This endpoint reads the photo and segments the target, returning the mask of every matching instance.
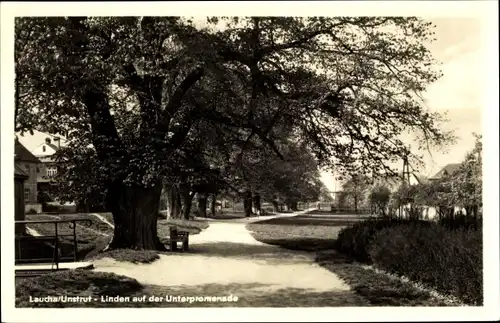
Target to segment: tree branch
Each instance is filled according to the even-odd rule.
[[[246,122],[237,122],[221,114],[214,110],[210,110],[209,112],[205,112],[204,117],[209,120],[222,123],[230,127],[240,128],[245,129],[249,129],[258,136],[260,140],[268,145],[275,153],[280,159],[285,160],[285,159],[277,147],[275,143],[271,139],[267,137],[267,134],[258,127],[253,124]]]
[[[157,126],[157,130],[164,133],[168,130],[169,121],[172,115],[177,112],[181,105],[184,96],[188,91],[197,81],[201,79],[205,71],[203,67],[198,67],[187,76],[176,89],[172,97],[169,101]]]

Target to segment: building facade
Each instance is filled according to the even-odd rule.
[[[20,166],[15,163],[14,166],[14,184],[15,192],[14,190],[15,200],[15,221],[21,221],[25,220],[25,203],[24,190],[25,186],[24,185],[25,181],[29,176]],[[25,225],[15,225],[15,235],[21,235],[25,233]]]
[[[25,146],[21,144],[16,137],[15,144],[15,156],[14,158],[16,167],[23,171],[26,176],[23,186],[23,197],[25,204],[25,211],[31,213],[40,213],[42,209],[41,205],[38,201],[38,185],[37,180],[38,174],[41,164],[40,160],[30,152],[28,150]]]
[[[54,154],[59,150],[60,146],[60,139],[47,136],[43,142],[35,148],[32,152],[41,162],[37,176],[37,180],[38,186],[39,191],[49,192],[50,191],[49,187],[52,180],[58,173],[58,167],[57,163],[54,159]],[[54,139],[58,143],[54,145]]]

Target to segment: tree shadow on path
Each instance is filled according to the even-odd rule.
[[[310,262],[315,258],[311,255],[303,252],[285,249],[274,245],[268,245],[264,244],[260,245],[255,245],[239,243],[225,242],[214,242],[212,243],[203,243],[191,245],[188,254],[193,255],[200,255],[208,257],[242,258],[244,259],[259,260],[264,260],[270,262],[276,261],[289,263],[306,262]]]

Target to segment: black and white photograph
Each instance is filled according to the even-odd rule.
[[[188,2],[146,4],[118,2],[98,3],[34,4],[2,3],[2,285],[10,284],[9,291],[2,289],[2,310],[9,308],[5,322],[183,320],[169,314],[174,308],[187,311],[191,321],[359,320],[365,310],[364,320],[400,318],[397,313],[443,310],[425,318],[436,321],[472,317],[498,319],[498,110],[498,21],[490,16],[498,10],[498,3],[490,1],[406,2],[364,2],[276,2],[274,9],[264,3]],[[89,314],[94,309],[134,309],[134,314]],[[261,309],[291,311],[271,317],[256,312]],[[194,308],[233,314],[195,314]],[[61,308],[72,308],[74,312],[59,314]],[[367,313],[385,308],[375,316]]]

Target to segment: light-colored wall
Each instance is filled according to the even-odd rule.
[[[24,190],[24,180],[19,179],[15,179],[15,220],[17,221],[21,221],[25,220],[25,213]],[[20,234],[24,233],[24,225],[16,225],[16,226],[15,230],[16,234]]]
[[[37,203],[37,168],[38,164],[32,162],[20,161],[19,166],[27,173],[29,177],[25,180],[24,187],[25,190],[29,190],[29,195],[30,195],[28,200],[26,200],[26,203]]]

